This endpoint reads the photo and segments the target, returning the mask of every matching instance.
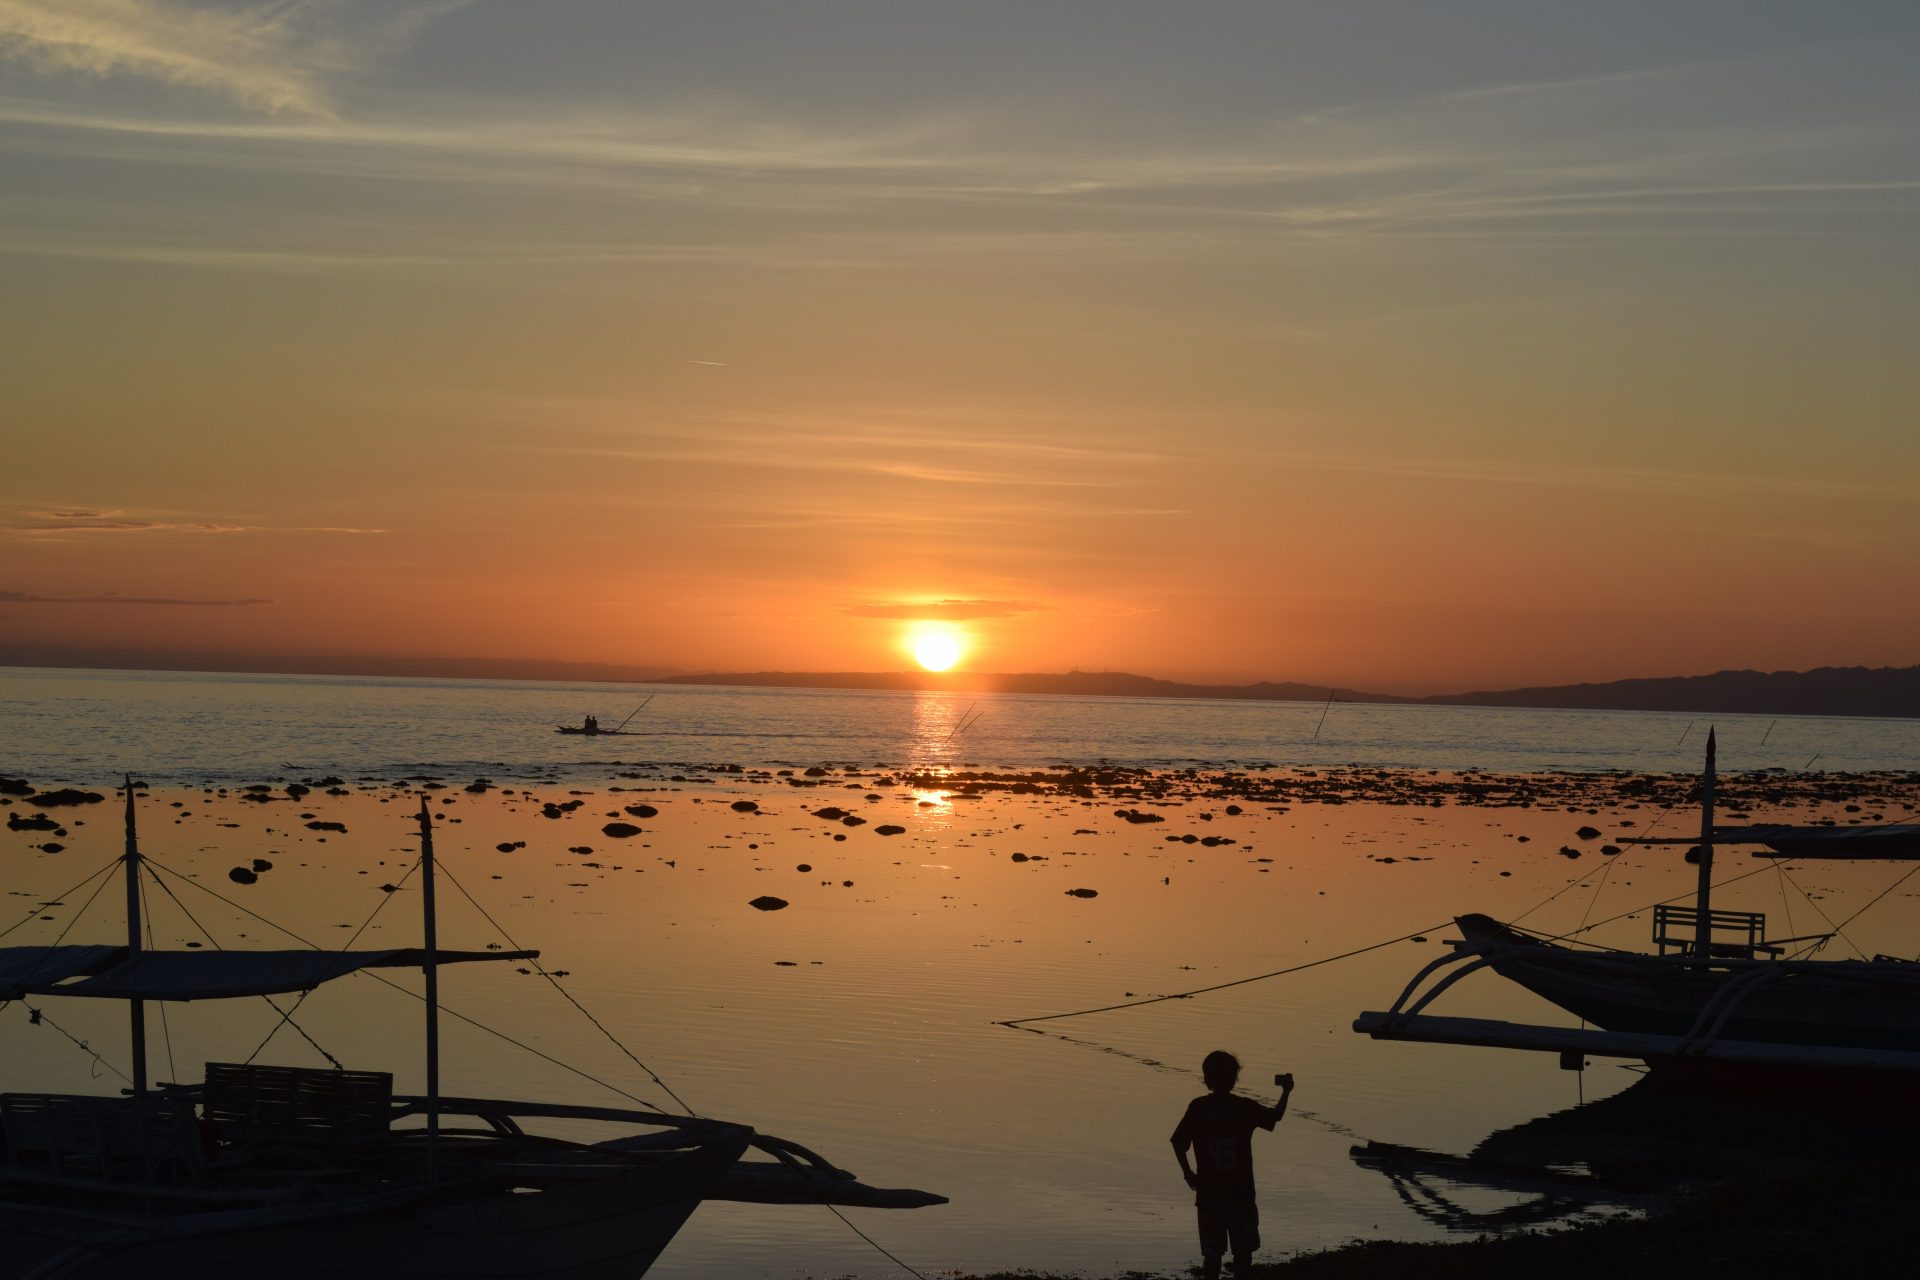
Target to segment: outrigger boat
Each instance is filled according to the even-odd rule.
[[[936,1194],[870,1187],[803,1148],[734,1123],[634,1109],[442,1096],[439,1085],[437,969],[447,963],[535,959],[537,951],[446,951],[436,945],[431,811],[422,799],[420,867],[425,923],[423,948],[355,951],[160,951],[142,947],[141,867],[131,781],[126,788],[126,944],[0,947],[0,1002],[33,996],[124,1000],[131,1014],[132,1086],[123,1096],[0,1093],[0,1277],[41,1280],[255,1277],[636,1277],[643,1273],[703,1199],[902,1208],[944,1203]],[[420,968],[425,978],[426,1094],[395,1096],[390,1073],[211,1063],[200,1084],[154,1083],[147,1078],[145,1011],[147,1003],[303,992],[362,969]],[[595,1143],[537,1133],[541,1121],[612,1123],[625,1132]]]
[[[1874,1090],[1920,1091],[1920,962],[1888,956],[1854,960],[1806,958],[1834,935],[1768,939],[1764,913],[1718,910],[1711,906],[1713,855],[1717,846],[1765,844],[1767,857],[1920,859],[1920,824],[1869,827],[1769,826],[1713,827],[1715,743],[1710,732],[1701,789],[1701,837],[1645,840],[1638,843],[1697,845],[1698,876],[1694,903],[1657,905],[1653,913],[1654,953],[1576,947],[1474,913],[1455,918],[1462,935],[1447,954],[1421,969],[1388,1010],[1359,1013],[1353,1030],[1380,1039],[1479,1045],[1559,1053],[1562,1065],[1577,1070],[1589,1055],[1642,1059],[1657,1078],[1752,1078],[1785,1072],[1839,1074]],[[1428,1014],[1435,999],[1468,975],[1488,968],[1580,1018],[1582,1027],[1547,1026]]]

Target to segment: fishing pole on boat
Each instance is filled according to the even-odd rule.
[[[657,695],[649,695],[624,719],[620,723],[612,732],[617,733],[624,729],[625,724],[629,722],[636,715]]]

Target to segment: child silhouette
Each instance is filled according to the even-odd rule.
[[[1285,1113],[1293,1086],[1291,1073],[1274,1078],[1282,1090],[1280,1100],[1272,1108],[1232,1093],[1241,1067],[1234,1055],[1216,1050],[1204,1058],[1201,1073],[1210,1092],[1192,1100],[1170,1140],[1188,1186],[1194,1190],[1205,1280],[1219,1280],[1223,1255],[1231,1243],[1236,1276],[1245,1276],[1259,1245],[1258,1214],[1252,1168],[1251,1136],[1255,1127],[1272,1131]],[[1194,1164],[1189,1163],[1188,1150],[1193,1150]]]

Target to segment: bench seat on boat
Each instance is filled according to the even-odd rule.
[[[348,1146],[382,1138],[388,1134],[393,1102],[392,1073],[223,1063],[207,1063],[202,1101],[203,1113],[214,1137],[223,1144],[252,1145]]]

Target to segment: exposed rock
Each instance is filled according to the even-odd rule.
[[[883,836],[890,836],[902,834],[907,830],[903,826],[896,824],[881,824],[875,828],[876,834]]]
[[[327,831],[343,833],[347,831],[345,824],[337,821],[317,820],[305,823],[308,829],[319,831]]]
[[[105,798],[99,793],[69,789],[63,789],[55,791],[38,793],[29,797],[27,803],[40,808],[46,808],[99,803]]]
[[[743,813],[751,813],[758,812],[759,808],[758,803],[750,800],[738,800],[731,803],[730,807],[733,811]]]
[[[263,873],[273,869],[273,863],[269,860],[262,858],[256,858],[252,860],[252,869],[257,873]]]
[[[641,833],[641,828],[624,822],[609,822],[602,827],[602,832],[610,838],[625,839]]]
[[[34,787],[25,779],[16,779],[0,777],[0,794],[16,796],[28,796],[34,793]]]
[[[1010,855],[1010,861],[1017,863],[1024,863],[1030,860],[1029,855],[1023,852],[1015,852]]]
[[[1098,896],[1097,891],[1089,888],[1076,888],[1065,891],[1068,896],[1072,896],[1084,899],[1090,899]]]
[[[47,815],[37,814],[24,817],[10,812],[7,816],[7,825],[10,830],[56,831],[60,825]]]
[[[1598,838],[1602,834],[1600,830],[1589,825],[1582,825],[1575,833],[1577,838],[1587,840]]]
[[[867,819],[854,814],[846,814],[840,820],[843,825],[852,828],[867,825]]]
[[[786,900],[769,895],[763,895],[751,900],[748,905],[758,910],[768,912],[781,910],[790,905]]]
[[[824,821],[839,821],[848,816],[845,810],[835,806],[825,806],[813,811],[813,816]]]
[[[258,878],[256,873],[248,867],[237,866],[230,869],[228,875],[230,880],[235,883],[244,885],[256,883]]]
[[[63,852],[67,847],[57,842],[47,842],[37,846],[41,852],[49,854],[57,854]]]
[[[624,812],[632,816],[644,819],[649,819],[657,816],[659,811],[656,807],[645,804],[637,804],[625,807]]]

